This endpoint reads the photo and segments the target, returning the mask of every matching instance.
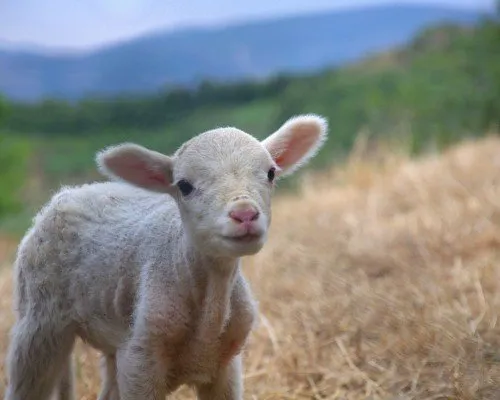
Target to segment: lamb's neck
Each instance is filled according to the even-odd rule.
[[[208,340],[208,341],[217,339],[223,331],[228,318],[230,314],[230,299],[236,279],[239,273],[240,263],[240,258],[215,258],[193,253],[189,255],[195,258],[191,265],[196,266],[197,271],[193,271],[192,275],[194,279],[199,280],[197,286],[204,289],[203,292],[200,314],[201,318],[197,331],[197,336],[203,341]]]
[[[230,299],[234,284],[238,271],[239,265],[238,261],[234,261],[234,265],[228,265],[225,269],[214,268],[210,269],[207,276],[206,289],[202,307],[202,322],[200,326],[201,330],[200,335],[203,338],[216,338],[222,333],[226,322],[230,314]]]
[[[204,252],[199,250],[197,246],[193,244],[182,228],[177,237],[175,246],[183,263],[189,265],[193,277],[199,286],[205,286],[207,282],[214,282],[220,289],[225,286],[229,286],[230,289],[239,270],[240,261],[240,257],[225,257],[209,255]]]

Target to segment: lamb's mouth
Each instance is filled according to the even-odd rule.
[[[226,240],[235,243],[251,243],[259,240],[263,237],[262,236],[261,234],[253,233],[247,233],[242,235],[226,236],[221,236]]]

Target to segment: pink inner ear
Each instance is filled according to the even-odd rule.
[[[317,139],[318,134],[307,132],[307,127],[303,127],[301,128],[297,128],[290,136],[286,143],[285,147],[275,159],[276,164],[281,168],[286,168],[296,163],[306,154]]]
[[[168,184],[165,175],[161,173],[160,172],[147,170],[148,174],[149,174],[148,179],[152,182],[160,183],[166,185]]]
[[[274,160],[279,167],[282,168],[284,163],[285,157],[284,158],[283,154],[281,154],[274,159],[276,160]]]
[[[168,184],[167,178],[162,171],[154,170],[146,162],[124,156],[125,157],[117,157],[108,161],[106,166],[117,175],[135,184],[146,187],[151,186],[155,186],[159,184],[167,186]]]

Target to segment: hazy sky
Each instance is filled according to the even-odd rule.
[[[374,0],[188,0],[0,0],[0,43],[9,42],[43,46],[82,49],[98,46],[113,41],[120,40],[154,30],[175,28],[181,26],[215,24],[238,20],[249,19],[318,10],[339,8],[369,4],[394,3],[420,3],[445,4],[478,9],[486,9],[493,6],[494,0]]]

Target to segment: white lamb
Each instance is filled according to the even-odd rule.
[[[240,257],[257,253],[265,243],[271,218],[270,202],[275,180],[294,171],[313,157],[327,137],[327,122],[314,114],[291,118],[277,131],[262,142],[236,128],[220,128],[205,132],[188,141],[170,157],[134,144],[124,144],[106,149],[97,155],[97,162],[102,172],[115,181],[61,189],[35,218],[33,225],[20,244],[15,265],[15,305],[17,320],[13,328],[7,361],[8,381],[5,400],[46,400],[54,394],[61,400],[73,399],[73,378],[71,354],[77,336],[102,353],[102,387],[99,400],[160,400],[184,384],[194,388],[200,400],[241,400],[243,396],[241,352],[256,316],[256,306],[248,285],[240,271]]]

